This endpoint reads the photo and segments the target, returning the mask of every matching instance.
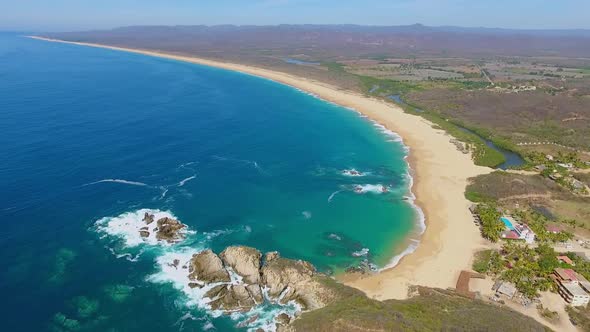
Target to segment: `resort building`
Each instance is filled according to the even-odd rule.
[[[558,286],[558,292],[566,302],[573,306],[586,306],[590,301],[590,283],[582,276],[571,269],[567,269],[557,268],[551,276]]]
[[[534,243],[535,239],[535,233],[525,224],[517,224],[511,217],[504,216],[499,219],[505,224],[506,230],[500,235],[504,239],[523,240],[527,243],[530,244]]]

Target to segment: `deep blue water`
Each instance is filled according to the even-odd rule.
[[[277,250],[287,257],[309,260],[326,273],[337,272],[366,260],[384,267],[394,255],[404,249],[406,237],[415,229],[416,212],[405,197],[409,196],[405,146],[354,112],[325,102],[294,89],[264,79],[198,65],[114,51],[38,41],[9,34],[0,34],[0,279],[2,326],[7,331],[154,331],[203,330],[213,325],[218,331],[234,331],[237,320],[210,317],[205,309],[191,305],[191,295],[180,291],[178,281],[163,268],[163,259],[208,248],[218,251],[231,244],[251,245],[263,251]],[[131,248],[123,237],[101,232],[95,222],[137,218],[136,211],[146,208],[167,211],[196,231],[186,242],[173,248],[141,244]],[[341,171],[354,168],[366,174],[362,177],[345,177]],[[375,192],[354,193],[357,184]],[[370,254],[358,257],[364,247]]]

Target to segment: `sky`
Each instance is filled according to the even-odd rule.
[[[590,0],[0,0],[0,30],[57,31],[100,29],[134,25],[181,25],[250,24],[263,25],[286,24],[351,24],[374,25],[405,25],[419,23],[431,26],[448,25],[470,27],[490,27],[536,29],[568,29],[577,28],[590,29]]]

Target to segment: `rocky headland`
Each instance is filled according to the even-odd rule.
[[[299,308],[299,313],[322,308],[340,298],[341,294],[331,285],[332,278],[317,272],[311,263],[300,260],[294,260],[281,257],[278,252],[271,252],[264,254],[253,248],[241,246],[233,246],[227,248],[218,255],[210,250],[206,250],[194,255],[186,266],[191,288],[200,288],[207,289],[205,296],[211,309],[221,311],[227,314],[235,312],[246,312],[266,301],[280,305],[293,304]],[[284,328],[296,317],[285,314],[280,314],[276,319],[277,328]]]

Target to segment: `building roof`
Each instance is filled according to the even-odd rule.
[[[557,256],[556,258],[561,261],[562,261],[567,264],[569,265],[573,265],[574,264],[572,260],[567,256]]]
[[[496,290],[497,292],[508,296],[511,298],[516,294],[517,290],[514,284],[513,284],[509,282],[503,282],[498,285]]]
[[[578,278],[576,272],[571,269],[556,268],[555,271],[562,280],[567,281],[578,281]]]
[[[506,239],[520,239],[519,235],[514,231],[504,231],[501,236]]]
[[[563,287],[567,289],[568,292],[574,296],[585,296],[590,297],[590,295],[584,291],[581,286],[575,283],[565,283],[567,284],[563,284]]]

